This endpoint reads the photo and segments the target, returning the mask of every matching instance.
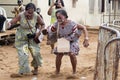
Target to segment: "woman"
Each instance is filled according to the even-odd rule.
[[[33,58],[32,62],[31,63],[34,68],[34,70],[32,71],[34,75],[37,75],[38,73],[38,66],[41,66],[42,64],[42,58],[39,52],[40,52],[40,49],[39,44],[35,43],[36,42],[32,39],[34,38],[30,38],[26,35],[35,33],[36,29],[35,27],[36,23],[37,23],[42,26],[40,27],[39,28],[41,32],[42,28],[44,28],[45,25],[43,19],[35,12],[36,10],[36,8],[34,4],[32,3],[28,3],[25,8],[25,11],[19,14],[19,15],[9,22],[9,27],[10,25],[10,24],[14,24],[19,21],[20,23],[20,27],[17,28],[17,30],[15,38],[15,46],[17,50],[18,54],[19,62],[19,70],[18,74],[12,74],[11,77],[18,77],[23,75],[27,73],[30,73],[30,71],[28,57],[28,53],[30,52]],[[39,38],[38,37],[40,34],[40,32],[38,32],[37,34],[36,32],[35,38]]]
[[[48,10],[47,14],[50,16],[51,16],[51,20],[50,24],[54,24],[52,23],[56,22],[55,12],[60,9],[63,9],[64,8],[64,4],[63,0],[56,0],[55,4],[54,2],[53,2]]]
[[[53,33],[49,33],[49,29],[51,29],[51,25],[56,22],[55,12],[58,10],[63,9],[65,5],[64,6],[64,1],[62,0],[56,0],[55,3],[53,2],[48,10],[47,14],[50,16],[51,16],[50,26],[47,27],[48,32],[49,34],[47,36],[47,45],[50,45],[51,49],[51,53],[53,53],[54,45],[56,41],[56,35]]]
[[[61,63],[62,58],[64,55],[65,54],[69,55],[71,61],[73,72],[74,75],[76,72],[76,66],[77,62],[76,55],[78,55],[79,51],[79,38],[81,34],[82,30],[84,33],[84,38],[85,36],[84,41],[83,43],[84,47],[88,47],[89,46],[88,37],[88,33],[86,27],[82,25],[78,24],[71,20],[66,19],[68,18],[68,16],[65,10],[58,10],[56,13],[57,22],[52,26],[51,30],[52,32],[56,32],[57,31],[58,36],[56,37],[60,38],[64,38],[67,39],[70,43],[70,51],[66,53],[58,52],[57,49],[57,47],[54,52],[56,55],[56,74],[59,74],[60,73],[60,69]],[[59,24],[59,29],[58,27]]]

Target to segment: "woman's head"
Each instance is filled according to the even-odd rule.
[[[62,9],[63,10],[60,10],[56,11],[56,17],[59,23],[60,21],[61,23],[65,21],[68,17],[67,12],[66,11]]]
[[[39,15],[41,11],[41,9],[39,8],[37,8],[36,11]]]
[[[19,6],[22,5],[23,1],[24,0],[18,0],[17,2]]]
[[[64,7],[64,1],[62,0],[56,0],[55,4],[55,8],[58,9],[62,7]]]
[[[33,17],[34,10],[35,12],[36,10],[36,6],[32,3],[28,3],[25,8],[26,17],[29,19]]]
[[[28,3],[25,8],[26,11],[30,9],[34,9],[32,10],[36,11],[36,6],[32,3]]]

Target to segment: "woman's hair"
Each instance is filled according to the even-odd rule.
[[[18,0],[17,3],[22,3],[24,1],[22,0]]]
[[[36,8],[36,12],[39,13],[41,12],[41,9],[40,8]]]
[[[60,0],[61,5],[64,7],[65,5],[64,6],[64,1],[62,0]],[[56,0],[55,3],[58,3],[58,0]]]
[[[57,13],[55,14],[59,13],[66,17],[67,19],[68,17],[67,12],[64,10],[62,9],[55,12]]]
[[[25,10],[34,9],[35,12],[36,10],[36,6],[32,3],[28,3],[25,8]]]

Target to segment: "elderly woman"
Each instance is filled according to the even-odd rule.
[[[20,26],[17,29],[16,35],[15,38],[15,46],[17,50],[18,54],[19,62],[19,70],[18,74],[12,74],[11,77],[18,77],[31,72],[30,69],[29,65],[28,56],[29,52],[30,52],[33,58],[33,61],[31,63],[34,68],[35,69],[31,71],[34,73],[32,74],[37,75],[38,71],[38,66],[41,66],[42,64],[42,58],[40,54],[40,49],[39,44],[37,44],[34,40],[32,36],[30,37],[32,38],[30,38],[26,35],[35,33],[37,34],[35,35],[35,39],[36,37],[37,39],[40,34],[40,32],[36,33],[36,30],[35,26],[36,24],[36,22],[40,25],[42,26],[40,27],[39,28],[41,32],[41,28],[42,30],[45,26],[43,19],[35,12],[36,10],[36,8],[34,4],[32,3],[28,3],[25,8],[25,11],[19,14],[19,15],[9,22],[9,27],[12,24],[14,24],[19,21],[20,22]]]
[[[57,30],[57,37],[60,38],[64,38],[70,42],[70,51],[63,53],[65,52],[58,52],[57,48],[54,49],[54,53],[56,54],[56,74],[59,74],[60,70],[61,62],[62,58],[65,54],[69,55],[71,61],[73,72],[74,75],[76,72],[76,66],[77,62],[76,55],[78,55],[79,51],[79,38],[81,34],[82,30],[84,33],[84,41],[83,43],[84,47],[88,47],[89,46],[88,37],[88,33],[86,27],[82,25],[78,24],[71,20],[66,19],[68,18],[67,12],[64,10],[58,10],[56,13],[57,22],[52,26],[51,31],[52,32],[56,32]],[[64,45],[66,43],[63,43],[63,47]]]

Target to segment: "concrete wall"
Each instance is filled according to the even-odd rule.
[[[69,19],[71,19],[79,23],[86,24],[84,25],[89,25],[94,27],[95,26],[99,26],[101,23],[101,14],[98,14],[97,11],[97,9],[95,9],[96,11],[94,14],[89,14],[89,0],[78,0],[75,8],[72,7],[72,0],[64,0],[65,5],[65,9],[66,9],[68,13]],[[43,16],[46,23],[49,24],[50,18],[51,17],[47,15],[47,11],[49,7],[48,4],[48,0],[38,0],[37,6],[40,7],[42,12],[41,12]],[[97,5],[98,4],[94,5],[97,6]],[[96,2],[97,4],[97,1]]]
[[[3,7],[6,11],[8,19],[10,17],[15,17],[13,16],[15,15],[10,12],[15,8],[13,7],[17,6],[17,0],[0,0],[0,7]],[[25,5],[29,2],[31,2],[31,0],[23,0],[23,4]],[[34,1],[32,2],[36,4],[37,2],[37,0],[32,0]]]
[[[94,14],[89,14],[89,0],[78,0],[75,8],[72,7],[72,0],[64,0],[65,5],[65,9],[66,9],[68,13],[69,19],[71,19],[79,23],[81,23],[87,25],[92,26],[92,27],[101,25],[102,21],[102,14],[98,13],[98,1],[100,0],[95,0],[95,9]],[[33,2],[34,4],[35,2],[36,6],[41,8],[41,13],[43,17],[46,24],[47,27],[50,23],[50,16],[47,15],[48,8],[49,8],[48,4],[48,0],[32,0]],[[5,4],[17,4],[17,0],[0,0],[0,4],[4,3]],[[9,16],[13,16],[13,15],[10,11],[12,10],[14,6],[1,6],[4,7],[6,9],[8,17]],[[31,1],[31,0],[23,0],[23,3],[26,4]]]

